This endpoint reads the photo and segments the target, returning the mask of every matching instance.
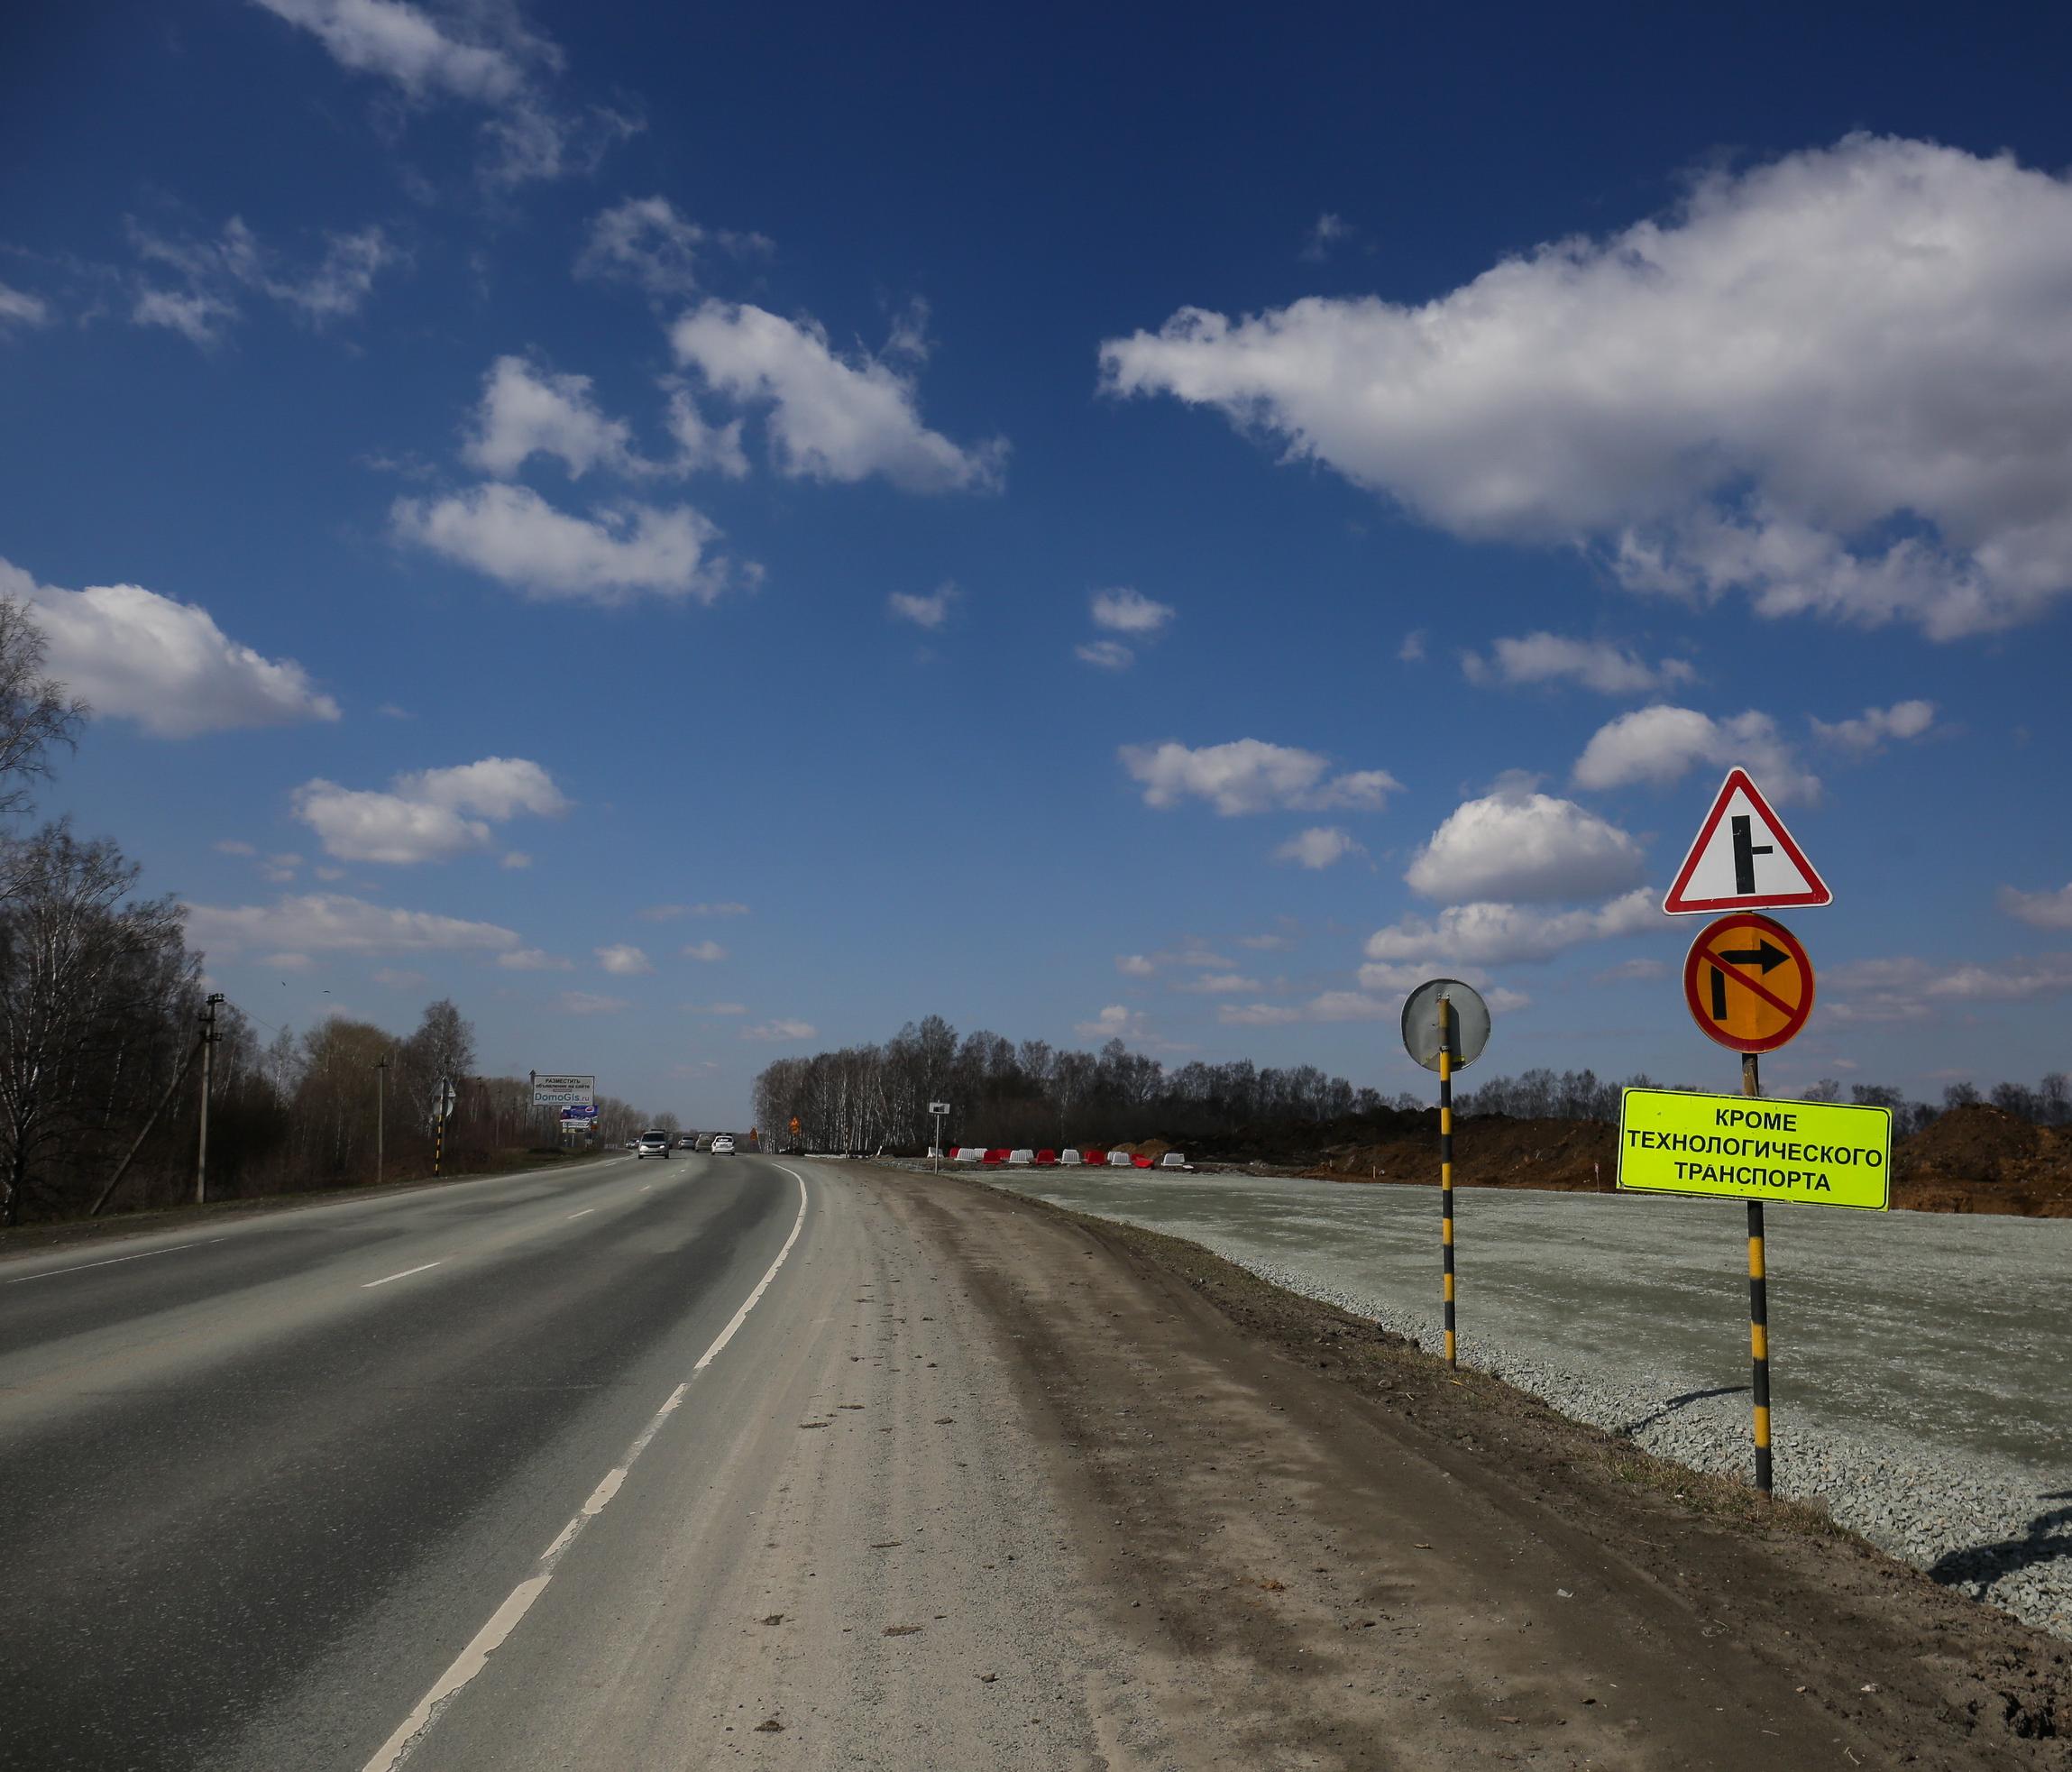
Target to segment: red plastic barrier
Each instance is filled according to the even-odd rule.
[[[1011,1152],[1005,1148],[987,1149],[983,1160],[984,1165],[991,1167],[1004,1166]]]
[[[1035,1161],[1039,1166],[1055,1166],[1058,1161],[1057,1152],[1046,1149],[1036,1152]]]
[[[1082,1150],[1083,1161],[1089,1166],[1106,1166],[1108,1160],[1108,1153],[1105,1150],[1098,1148]]]
[[[1150,1155],[1132,1155],[1132,1163],[1134,1168],[1146,1169],[1152,1167],[1155,1160]]]

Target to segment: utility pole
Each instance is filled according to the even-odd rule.
[[[203,1077],[199,1111],[195,1199],[197,1206],[206,1202],[206,1164],[208,1118],[213,1077],[213,1051],[219,1038],[216,1024],[217,1006],[226,999],[221,992],[207,996],[202,1024]]]
[[[381,1185],[383,1178],[383,1150],[385,1111],[385,1074],[392,1060],[392,1054],[385,1054],[383,1059],[373,1066],[377,1072],[377,1098],[376,1186]]]

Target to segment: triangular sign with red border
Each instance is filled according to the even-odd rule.
[[[1706,914],[1783,906],[1827,905],[1833,899],[1829,890],[1745,770],[1730,768],[1664,902],[1663,908],[1669,914]]]

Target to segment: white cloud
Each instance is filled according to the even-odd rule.
[[[1478,684],[1534,684],[1567,680],[1607,696],[1657,693],[1675,684],[1692,682],[1697,674],[1683,659],[1665,658],[1651,666],[1635,654],[1606,641],[1582,641],[1543,631],[1494,641],[1489,658],[1471,651],[1462,653],[1462,672]]]
[[[1692,709],[1657,704],[1623,715],[1602,727],[1592,736],[1572,772],[1572,781],[1580,788],[1602,790],[1644,783],[1656,787],[1673,783],[1701,763],[1722,768],[1738,765],[1747,768],[1771,800],[1780,803],[1816,801],[1820,792],[1820,779],[1802,767],[1771,716],[1753,710],[1720,721]]]
[[[1233,972],[1205,973],[1192,980],[1174,985],[1175,989],[1197,994],[1214,996],[1230,996],[1258,992],[1261,987],[1260,980]]]
[[[708,963],[721,961],[729,958],[729,950],[719,942],[708,939],[684,946],[680,951],[683,957],[695,961]]]
[[[1160,602],[1130,587],[1097,592],[1091,601],[1091,615],[1096,628],[1138,637],[1149,637],[1160,633],[1173,619],[1176,612],[1171,606]]]
[[[218,958],[247,950],[347,952],[378,954],[422,950],[503,952],[517,949],[519,939],[513,931],[493,924],[383,906],[342,894],[315,894],[280,898],[272,904],[225,907],[197,904],[188,907],[187,923],[189,943]]]
[[[608,418],[595,403],[591,377],[538,370],[520,356],[498,357],[485,377],[482,396],[462,455],[471,466],[499,478],[510,478],[536,453],[560,459],[573,479],[600,466],[625,473],[648,471],[633,451],[630,427],[625,420]]]
[[[665,510],[634,502],[603,507],[586,519],[557,510],[527,486],[489,484],[433,500],[399,499],[391,511],[395,534],[542,601],[570,599],[614,604],[643,592],[711,601],[723,592],[729,574],[727,560],[710,552],[720,531],[688,505]]]
[[[601,969],[615,976],[628,977],[641,976],[653,973],[655,967],[642,950],[631,944],[613,944],[594,949],[595,956]]]
[[[1907,740],[1925,735],[1933,725],[1936,710],[1934,702],[1918,699],[1896,702],[1887,709],[1866,708],[1861,715],[1830,724],[1814,718],[1810,721],[1818,739],[1863,757],[1877,752],[1888,739]]]
[[[1135,978],[1148,978],[1153,976],[1156,969],[1154,963],[1149,957],[1139,954],[1115,956],[1114,962],[1115,969],[1124,976]]]
[[[272,883],[285,884],[292,880],[304,863],[304,857],[295,853],[281,853],[269,856],[261,870],[262,877]]]
[[[706,238],[704,229],[679,215],[667,199],[658,195],[646,198],[628,198],[598,215],[592,221],[588,239],[574,269],[578,277],[629,280],[656,296],[686,296],[696,289],[695,259]]]
[[[241,297],[252,293],[278,302],[316,328],[356,315],[368,300],[381,272],[404,262],[405,256],[379,225],[325,234],[322,257],[299,271],[288,266],[278,251],[266,245],[241,218],[233,216],[215,238],[173,238],[132,225],[132,242],[141,259],[178,277],[179,288],[148,282],[139,285],[131,311],[133,324],[173,329],[202,347],[213,346],[242,315]]]
[[[26,326],[39,326],[48,324],[52,317],[49,304],[40,298],[0,282],[0,329],[10,324]]]
[[[1998,895],[1999,906],[2004,913],[2037,928],[2072,930],[2072,883],[2060,889],[2027,892],[2010,886],[2003,886]]]
[[[1501,785],[1487,796],[1463,803],[1445,820],[1414,858],[1404,878],[1420,896],[1459,903],[1469,899],[1543,900],[1587,898],[1618,891],[1637,882],[1645,866],[1639,844],[1628,833],[1572,802],[1536,792]]]
[[[345,860],[402,864],[444,859],[493,846],[492,825],[518,815],[560,816],[570,804],[541,766],[523,758],[490,757],[469,765],[399,775],[387,791],[350,789],[319,777],[295,790],[292,814],[317,832],[326,853]]]
[[[513,970],[567,970],[573,969],[573,961],[565,958],[554,956],[537,948],[518,949],[500,955],[497,962],[500,967]]]
[[[813,1024],[804,1021],[779,1018],[742,1029],[740,1037],[744,1040],[764,1042],[801,1042],[813,1038],[818,1032]]]
[[[1094,1019],[1075,1023],[1075,1032],[1081,1039],[1105,1041],[1116,1038],[1141,1042],[1145,1037],[1145,1024],[1143,1016],[1121,1004],[1105,1006]]]
[[[778,471],[792,477],[851,483],[878,474],[910,491],[994,491],[1002,483],[1007,448],[1004,438],[965,448],[921,423],[912,378],[887,360],[894,354],[843,356],[830,347],[825,330],[810,319],[793,324],[755,306],[709,302],[677,321],[670,337],[679,361],[696,369],[713,390],[743,404],[767,405],[766,427]]]
[[[1352,231],[1349,224],[1335,213],[1324,212],[1312,225],[1306,236],[1304,246],[1299,256],[1306,262],[1324,262],[1333,248],[1350,235]]]
[[[1435,921],[1410,915],[1370,935],[1363,950],[1370,960],[1385,964],[1430,960],[1486,966],[1546,959],[1581,944],[1661,930],[1664,922],[1650,891],[1643,886],[1594,907],[1554,911],[1508,903],[1479,902],[1452,905],[1440,912]]]
[[[291,660],[272,660],[225,635],[206,611],[133,584],[94,586],[77,592],[37,584],[26,573],[0,559],[0,592],[32,603],[36,621],[48,644],[48,671],[90,703],[97,715],[132,720],[154,737],[186,738],[202,733],[340,718],[337,702],[315,688],[303,666]]]
[[[1416,629],[1406,635],[1398,650],[1398,658],[1403,664],[1423,663],[1426,657],[1426,629]]]
[[[1080,644],[1075,647],[1075,656],[1084,662],[1102,669],[1117,672],[1128,668],[1134,660],[1133,649],[1121,642],[1110,639],[1099,639]]]
[[[1668,977],[1670,969],[1665,961],[1650,958],[1637,958],[1623,961],[1595,975],[1592,982],[1600,984],[1658,980]]]
[[[1372,770],[1331,776],[1329,759],[1314,752],[1248,739],[1194,749],[1170,740],[1156,747],[1124,746],[1118,754],[1131,776],[1144,785],[1144,802],[1154,808],[1170,808],[1189,796],[1208,800],[1221,816],[1232,816],[1278,809],[1316,810],[1342,807],[1380,811],[1388,794],[1401,786],[1387,771]]]
[[[1907,956],[1845,963],[1831,969],[1825,978],[1831,994],[1822,1001],[1822,1014],[1844,1024],[1876,1024],[1920,1021],[1952,1005],[2037,1001],[2072,994],[2072,952],[2058,952],[1987,962],[1936,963]]]
[[[629,1000],[608,995],[582,990],[567,990],[559,994],[555,1004],[564,1013],[584,1016],[619,1013],[631,1007]]]
[[[516,850],[505,852],[499,865],[508,870],[519,871],[532,867],[533,858],[526,852]]]
[[[1340,827],[1315,827],[1304,831],[1282,844],[1273,852],[1277,859],[1299,863],[1305,868],[1318,870],[1329,868],[1350,854],[1366,852],[1347,832]]]
[[[951,604],[958,594],[954,583],[946,583],[928,595],[894,592],[888,596],[888,608],[892,615],[931,631],[941,629],[947,620]]]
[[[1447,296],[1415,306],[1367,298],[1308,299],[1238,321],[1195,308],[1101,349],[1103,386],[1120,395],[1164,393],[1214,408],[1461,537],[1604,547],[1628,585],[1710,599],[1739,587],[1765,616],[1809,611],[1866,624],[1904,619],[1944,638],[2034,619],[2072,583],[2072,181],[1926,142],[1854,135],[1830,147],[1694,179],[1673,212],[1599,240],[1569,237],[1504,261]]]
[[[1226,1003],[1218,1005],[1217,1019],[1220,1024],[1243,1026],[1279,1026],[1295,1024],[1304,1020],[1304,1011],[1293,1006],[1260,1003],[1239,1005]]]

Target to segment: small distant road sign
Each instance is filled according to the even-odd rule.
[[[1771,907],[1827,905],[1833,895],[1745,770],[1730,769],[1664,899],[1663,908],[1669,914],[1710,914]]]
[[[1802,1031],[1811,1013],[1815,994],[1815,972],[1804,948],[1783,924],[1759,914],[1746,911],[1718,919],[1702,930],[1688,952],[1683,977],[1684,994],[1694,1022],[1711,1040],[1746,1055],[1779,1049]]]
[[[931,1116],[947,1116],[951,1111],[950,1104],[947,1102],[931,1102],[929,1106],[928,1111]]]
[[[1888,1109],[1740,1096],[1719,1096],[1630,1088],[1622,1095],[1617,1184],[1620,1190],[1806,1203],[1881,1212],[1890,1206],[1891,1115]]]
[[[1439,1070],[1439,1003],[1443,996],[1450,1005],[1453,1064],[1456,1069],[1473,1062],[1483,1051],[1490,1033],[1490,1017],[1484,1001],[1474,988],[1459,980],[1441,978],[1421,985],[1407,998],[1402,1015],[1403,1042],[1409,1055],[1425,1069]]]
[[[581,1123],[587,1124],[598,1118],[598,1110],[594,1105],[572,1105],[560,1109],[559,1118],[565,1123]]]

